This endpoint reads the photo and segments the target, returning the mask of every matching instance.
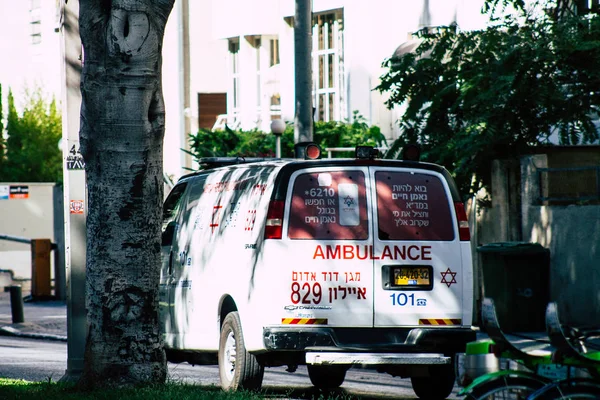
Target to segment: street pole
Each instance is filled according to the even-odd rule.
[[[312,141],[313,137],[313,118],[312,95],[312,0],[295,0],[294,36],[295,95],[294,143],[298,143]]]
[[[62,34],[61,48],[63,59],[62,75],[63,79],[62,123],[63,129],[63,170],[65,238],[65,263],[67,310],[67,333],[68,337],[67,348],[67,369],[60,381],[76,381],[83,370],[83,363],[86,335],[85,278],[86,254],[86,221],[85,216],[87,199],[84,166],[83,159],[79,151],[79,136],[81,100],[80,83],[83,56],[78,24],[79,2],[75,0],[60,0],[60,30]]]
[[[276,158],[281,158],[281,137],[285,130],[286,126],[285,122],[283,120],[279,119],[274,119],[271,123],[271,129],[272,133],[276,136]]]

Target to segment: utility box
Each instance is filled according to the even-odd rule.
[[[545,312],[549,299],[550,251],[537,243],[513,242],[501,242],[488,244],[478,247],[482,264],[484,296],[494,300],[496,311],[501,329],[506,332],[545,332]]]

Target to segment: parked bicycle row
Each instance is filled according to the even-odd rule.
[[[495,399],[600,399],[600,352],[596,341],[600,338],[600,331],[599,327],[585,328],[575,328],[561,323],[556,303],[549,303],[546,310],[546,336],[540,338],[532,335],[505,334],[499,325],[493,299],[485,298],[482,305],[482,328],[490,337],[467,345],[467,357],[488,357],[492,354],[500,360],[507,360],[508,368],[489,372],[472,379],[467,375],[460,377],[461,384],[465,386],[459,394],[470,400]]]

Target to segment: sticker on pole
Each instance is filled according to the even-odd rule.
[[[9,197],[12,199],[25,199],[29,198],[29,187],[25,185],[11,185],[9,188]]]
[[[0,188],[0,200],[9,199],[9,186],[7,185],[1,185]]]
[[[83,214],[84,212],[84,201],[82,200],[70,200],[70,213],[73,214]]]

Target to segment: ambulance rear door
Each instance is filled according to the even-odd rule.
[[[373,230],[374,304],[374,327],[420,326],[453,326],[462,325],[463,307],[463,290],[471,290],[470,272],[463,265],[455,208],[448,183],[442,174],[434,170],[382,167],[370,167],[369,171],[372,188],[371,196],[374,202]]]
[[[373,327],[373,262],[370,255],[372,248],[373,225],[370,221],[373,217],[368,179],[368,167],[341,166],[304,169],[292,173],[286,204],[290,204],[285,213],[285,219],[288,223],[283,233],[281,259],[285,260],[286,290],[284,296],[286,315],[282,320],[282,325],[321,325],[331,327]]]

